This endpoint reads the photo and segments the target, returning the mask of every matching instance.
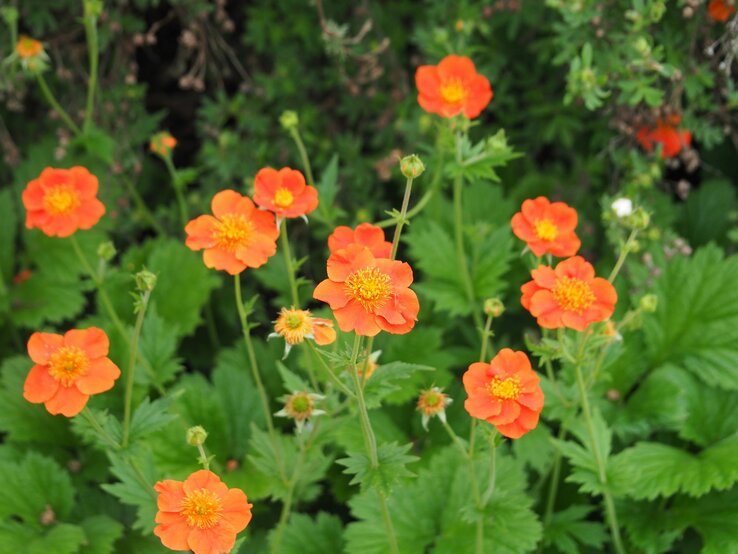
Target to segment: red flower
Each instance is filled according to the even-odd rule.
[[[319,284],[314,291],[314,298],[329,304],[341,330],[345,332],[353,330],[359,335],[368,336],[375,336],[382,330],[395,334],[405,334],[414,327],[419,309],[418,297],[409,287],[413,280],[412,270],[408,263],[387,259],[377,259],[368,248],[357,245],[350,246],[331,255],[327,263],[328,278]]]
[[[109,341],[105,332],[98,328],[68,330],[64,336],[51,333],[32,333],[27,346],[29,356],[35,364],[27,376],[24,386],[24,398],[33,403],[44,403],[47,410],[53,415],[60,414],[70,417],[76,415],[83,409],[91,395],[101,393],[111,389],[120,375],[120,370],[107,356],[109,348]]]
[[[421,66],[417,69],[415,77],[418,93],[418,102],[425,111],[445,117],[452,117],[460,113],[471,119],[476,118],[486,107],[494,95],[487,77],[477,74],[474,64],[468,57],[448,55],[437,66],[427,65]]]
[[[385,240],[385,236],[384,232],[381,228],[369,223],[362,223],[353,230],[346,226],[338,226],[328,238],[328,247],[332,254],[353,244],[364,246],[368,248],[375,257],[380,258],[389,258],[391,254],[392,243]]]
[[[22,200],[27,212],[26,227],[30,229],[36,227],[49,236],[68,237],[79,229],[89,229],[95,225],[105,212],[105,206],[97,199],[98,179],[84,167],[76,166],[68,169],[45,168],[38,178],[29,182],[22,194]]]
[[[531,273],[533,280],[521,286],[522,293],[521,304],[536,318],[539,325],[548,329],[567,327],[583,332],[590,323],[604,321],[613,314],[618,295],[613,287],[606,279],[595,277],[594,267],[581,257],[575,256],[559,263],[555,269],[548,266],[541,265]]]
[[[155,520],[157,524],[154,533],[166,548],[177,551],[186,551],[191,550],[196,554],[222,554],[230,552],[234,545],[237,534],[247,527],[252,518],[252,507],[243,491],[237,488],[229,489],[213,472],[206,470],[200,470],[193,473],[183,482],[172,480],[158,481],[154,488],[159,495],[157,499],[158,510]]]
[[[272,168],[262,168],[255,177],[255,187],[254,202],[262,208],[272,211],[280,218],[293,218],[303,216],[315,210],[318,205],[318,193],[315,187],[307,185],[302,172],[285,167],[278,171]]]
[[[707,7],[709,16],[715,21],[724,22],[728,20],[733,13],[735,13],[736,9],[735,5],[724,0],[711,0]]]
[[[646,152],[652,152],[656,146],[662,145],[661,159],[671,158],[676,156],[680,153],[682,149],[691,145],[692,136],[690,131],[686,130],[681,130],[676,127],[681,121],[681,116],[672,116],[666,121],[660,118],[657,123],[657,127],[650,129],[645,127],[640,129],[636,135],[636,140],[639,142]]]
[[[512,219],[512,228],[515,235],[526,242],[530,250],[537,256],[541,256],[547,253],[560,257],[574,256],[582,243],[574,232],[578,217],[576,211],[563,202],[550,203],[548,199],[542,196],[532,200],[525,200],[522,205],[521,212],[516,213]]]
[[[250,199],[232,190],[225,190],[216,194],[212,201],[211,208],[214,216],[202,215],[190,221],[184,229],[187,235],[186,244],[190,249],[197,251],[204,249],[203,258],[207,267],[225,271],[232,275],[238,274],[248,267],[257,268],[264,264],[276,251],[276,239],[279,233],[273,214],[257,209]]]
[[[527,354],[504,348],[488,363],[472,363],[463,377],[463,383],[468,397],[463,406],[471,416],[487,421],[496,426],[499,432],[508,438],[517,439],[536,427],[544,402],[544,396],[539,384],[540,379],[536,372],[532,370]]]

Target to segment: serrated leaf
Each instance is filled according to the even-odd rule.
[[[395,443],[386,443],[378,446],[377,450],[378,466],[374,468],[369,457],[366,453],[348,452],[348,457],[336,460],[337,463],[345,467],[344,473],[354,476],[349,484],[360,484],[363,490],[370,488],[375,488],[385,494],[389,494],[393,487],[404,479],[415,475],[404,466],[419,459],[415,456],[406,454],[412,448],[412,444],[402,445]]]
[[[120,445],[122,438],[122,427],[120,421],[106,411],[96,410],[90,409],[90,413],[105,433],[102,433],[84,417],[80,415],[72,419],[72,428],[76,434],[83,438],[85,442],[96,445],[103,450]],[[112,444],[114,440],[116,444]]]
[[[106,515],[96,515],[83,520],[81,524],[86,537],[86,541],[79,550],[79,554],[110,554],[113,552],[115,543],[123,534],[123,525],[116,521]]]
[[[607,534],[604,527],[601,523],[586,520],[587,516],[596,508],[592,506],[572,505],[553,515],[550,525],[544,531],[544,545],[552,545],[559,551],[568,554],[578,554],[580,550],[578,545],[591,547],[602,552],[602,547],[607,538]]]
[[[183,368],[180,360],[177,356],[178,340],[177,328],[168,323],[158,314],[155,302],[149,306],[144,321],[139,341],[139,349],[140,357],[146,362],[137,361],[136,380],[145,383],[153,381],[156,385],[163,386],[170,382]],[[147,368],[153,368],[153,376],[148,373]]]
[[[320,512],[313,518],[305,514],[293,513],[285,527],[281,545],[279,550],[280,554],[322,554],[343,552],[344,545],[343,534],[343,526],[341,521],[337,516]]]
[[[658,366],[668,361],[686,368],[709,385],[731,390],[738,390],[738,289],[735,285],[735,277],[738,273],[738,255],[724,259],[720,248],[709,246],[699,250],[690,258],[678,256],[671,260],[663,274],[656,282],[654,288],[658,296],[658,307],[656,313],[644,315],[644,331],[650,351],[653,366]]]
[[[74,492],[68,472],[63,469],[53,460],[34,452],[28,452],[20,463],[0,462],[0,472],[5,478],[4,487],[0,487],[0,517],[16,516],[31,526],[40,526],[40,516],[50,507],[57,518],[64,519],[69,513],[73,504]]]
[[[675,518],[680,526],[684,527],[689,526],[695,528],[703,538],[703,545],[702,554],[722,554],[738,551],[738,537],[735,532],[735,522],[738,517],[738,487],[722,493],[714,493],[698,499],[679,499],[674,505]]]
[[[732,436],[704,450],[696,455],[665,444],[649,442],[641,442],[623,451],[612,458],[611,463],[621,477],[618,481],[620,492],[636,499],[653,499],[660,496],[670,496],[680,493],[695,497],[702,496],[712,490],[727,490],[738,481],[738,465],[734,463],[738,455],[738,436]]]
[[[137,507],[137,514],[133,527],[147,534],[152,532],[155,525],[154,519],[157,511],[156,494],[153,488],[156,481],[157,474],[152,454],[149,450],[140,448],[135,452],[122,452],[109,455],[111,464],[110,471],[120,481],[112,484],[104,483],[101,487],[124,503]]]
[[[129,435],[129,442],[133,443],[154,432],[164,427],[178,417],[168,411],[171,403],[171,398],[162,398],[151,402],[148,397],[143,399],[133,413],[131,419]]]
[[[29,554],[48,554],[52,552],[55,554],[76,554],[84,543],[86,539],[85,533],[81,527],[69,524],[58,524],[53,527],[44,535],[30,542],[23,551]]]
[[[309,391],[311,389],[305,381],[286,367],[282,362],[277,362],[276,365],[283,382],[284,388],[288,393],[292,393],[300,391]]]
[[[35,272],[29,278],[11,289],[10,300],[13,311],[13,320],[16,325],[31,328],[37,328],[46,323],[57,323],[76,317],[85,307],[84,289],[81,284],[71,283],[57,280],[45,273]]]
[[[430,372],[435,371],[434,367],[418,364],[413,364],[402,362],[393,362],[386,364],[382,364],[378,366],[366,382],[364,391],[367,407],[372,408],[380,406],[381,402],[385,397],[394,392],[400,390],[401,386],[400,382],[412,378],[416,372]]]

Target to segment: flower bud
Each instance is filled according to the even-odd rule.
[[[112,241],[101,242],[98,247],[97,252],[98,257],[102,259],[103,261],[108,262],[113,259],[117,252],[117,251]]]
[[[141,292],[149,292],[153,290],[156,284],[157,279],[157,275],[145,269],[138,272],[135,276],[135,280],[137,289]]]
[[[400,168],[403,175],[407,178],[417,178],[425,171],[425,167],[422,161],[417,155],[413,154],[413,155],[406,156],[400,160]]]
[[[637,230],[645,230],[648,226],[650,222],[650,217],[648,213],[644,209],[639,207],[632,214],[628,219],[628,223],[631,228]]]
[[[499,317],[505,312],[505,307],[503,303],[499,298],[495,297],[496,298],[489,298],[485,300],[483,310],[486,315],[492,317]]]
[[[186,441],[189,445],[194,446],[199,446],[203,445],[208,435],[205,429],[201,426],[195,426],[188,429],[186,433]]]
[[[639,301],[639,308],[645,313],[653,313],[656,311],[658,304],[658,297],[654,294],[645,294]]]
[[[282,113],[279,119],[281,125],[284,129],[289,131],[298,127],[299,123],[299,118],[297,112],[291,110],[287,110]]]

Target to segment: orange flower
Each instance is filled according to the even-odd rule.
[[[21,58],[32,58],[38,56],[44,51],[43,44],[39,41],[25,35],[20,35],[15,48],[17,55]]]
[[[272,211],[280,218],[292,218],[304,216],[317,208],[318,204],[318,193],[315,187],[307,185],[302,172],[285,167],[278,171],[272,168],[262,168],[255,177],[255,188],[254,201],[262,208]]]
[[[662,145],[661,155],[661,159],[671,158],[677,156],[684,147],[688,147],[691,143],[692,137],[691,132],[687,130],[681,130],[676,127],[682,121],[680,116],[675,115],[668,118],[669,120],[659,119],[656,128],[651,129],[644,127],[639,130],[636,135],[636,139],[641,145],[646,152],[651,153],[658,144]]]
[[[197,251],[204,248],[203,259],[207,267],[225,271],[232,275],[238,274],[248,267],[257,268],[264,264],[276,251],[276,240],[279,234],[273,214],[257,209],[249,198],[231,190],[225,190],[216,194],[212,200],[211,207],[214,216],[202,215],[190,221],[184,229],[187,235],[186,244],[190,249]]]
[[[169,156],[177,144],[178,140],[169,133],[165,131],[157,133],[151,138],[150,145],[150,150],[155,153],[161,156]]]
[[[735,6],[725,0],[711,0],[707,7],[709,16],[714,20],[720,22],[726,21],[736,10]]]
[[[530,250],[537,256],[541,256],[547,253],[560,257],[573,256],[578,250],[581,243],[574,231],[578,220],[577,211],[562,202],[550,203],[548,199],[542,196],[532,200],[524,200],[520,211],[512,217],[512,228],[515,235],[526,242]]]
[[[79,329],[67,331],[64,336],[58,334],[37,332],[32,334],[27,345],[28,354],[35,364],[29,372],[24,385],[24,398],[33,403],[44,403],[47,410],[53,415],[60,414],[70,417],[78,414],[85,406],[90,395],[101,393],[111,389],[120,375],[120,370],[107,356],[109,348],[109,340],[105,332],[98,328],[92,327],[87,329]]]
[[[155,518],[157,525],[154,530],[154,534],[159,537],[163,545],[171,550],[182,551],[192,550],[196,554],[221,554],[229,552],[235,544],[236,535],[247,527],[252,517],[252,507],[243,491],[237,488],[229,489],[215,474],[208,470],[200,470],[193,473],[184,481],[166,480],[157,482],[154,488],[159,494],[157,499],[158,511]]]
[[[463,383],[468,397],[464,405],[467,412],[473,417],[487,421],[496,426],[499,432],[508,438],[517,439],[536,427],[544,402],[544,396],[539,384],[540,378],[532,368],[528,357],[525,353],[504,348],[488,363],[472,363],[463,376]]]
[[[48,167],[42,171],[38,178],[29,182],[22,194],[22,200],[27,212],[26,227],[30,229],[36,227],[49,236],[68,237],[79,229],[89,229],[95,225],[105,212],[105,206],[97,199],[98,179],[83,167],[76,166],[69,169],[57,169]]]
[[[469,119],[477,117],[491,101],[493,94],[489,81],[482,75],[477,74],[474,64],[468,57],[448,55],[437,66],[427,65],[418,67],[415,77],[418,93],[418,102],[425,111],[445,117],[452,117],[462,113]]]
[[[385,240],[385,236],[384,232],[381,228],[369,223],[362,223],[354,230],[346,226],[338,226],[328,238],[328,245],[330,253],[334,253],[339,250],[347,248],[350,244],[355,244],[367,247],[376,258],[389,258],[391,254],[392,243]]]
[[[404,334],[410,331],[414,326],[419,308],[417,296],[409,287],[413,280],[412,270],[409,264],[394,260],[376,258],[368,248],[357,245],[349,245],[348,247],[332,254],[327,263],[328,278],[319,284],[314,291],[314,297],[329,304],[341,330],[346,332],[353,330],[360,336],[375,336],[382,330],[395,334]]]
[[[548,266],[541,265],[531,272],[532,280],[521,287],[522,294],[521,303],[537,320],[539,326],[550,329],[566,327],[581,331],[585,330],[590,323],[604,321],[612,315],[618,297],[613,286],[606,279],[595,277],[594,267],[578,255],[558,263],[555,269]]]

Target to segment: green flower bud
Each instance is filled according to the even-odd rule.
[[[654,294],[647,294],[640,298],[639,304],[639,308],[645,313],[653,313],[656,311],[658,304],[658,297]]]
[[[205,429],[201,426],[196,426],[189,428],[186,432],[186,441],[189,445],[194,446],[199,446],[203,445],[208,435]]]
[[[157,279],[157,275],[145,269],[138,272],[135,276],[135,280],[137,289],[141,292],[149,292],[153,290],[156,284]]]
[[[413,155],[406,156],[400,160],[400,168],[403,175],[407,178],[417,178],[425,171],[425,167],[422,161],[417,155],[413,154]]]
[[[633,213],[628,217],[628,226],[636,230],[645,230],[648,226],[650,222],[650,217],[648,213],[644,209],[639,207],[635,209]]]
[[[103,261],[108,262],[114,258],[117,252],[117,251],[112,241],[101,242],[98,247],[97,252],[98,257],[102,259]]]
[[[505,310],[505,307],[503,303],[498,297],[486,299],[484,305],[484,313],[489,316],[494,317],[500,317]]]
[[[284,129],[289,131],[298,127],[299,123],[299,119],[298,115],[295,111],[287,110],[282,113],[279,119],[281,125]]]

